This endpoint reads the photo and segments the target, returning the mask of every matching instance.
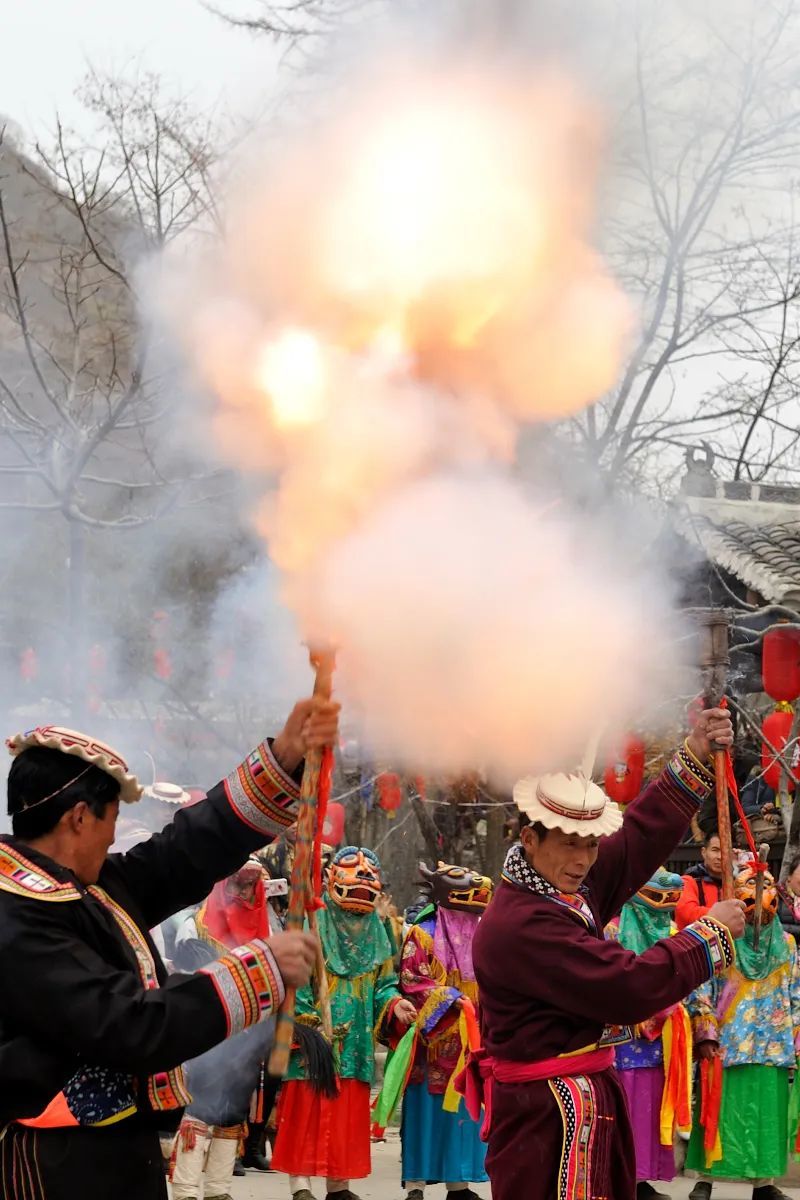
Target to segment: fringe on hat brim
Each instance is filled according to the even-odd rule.
[[[589,820],[574,819],[554,813],[545,807],[537,797],[534,786],[529,797],[519,785],[514,791],[514,798],[517,808],[529,818],[532,823],[538,822],[548,829],[559,829],[567,834],[585,837],[596,837],[607,836],[614,833],[622,826],[623,814],[618,805],[611,800],[607,800],[602,813],[598,816]]]
[[[15,757],[27,749],[38,746],[57,750],[62,753],[71,755],[99,768],[114,779],[120,785],[120,800],[125,803],[133,803],[140,800],[143,790],[137,778],[109,759],[99,748],[99,743],[83,733],[59,727],[45,726],[9,738],[6,743],[11,756]],[[66,744],[65,739],[78,738],[98,748],[97,752],[93,753],[84,745],[74,742]],[[121,759],[117,752],[108,747],[111,752]]]

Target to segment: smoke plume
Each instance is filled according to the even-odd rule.
[[[252,515],[282,576],[282,594],[306,639],[339,647],[337,687],[378,753],[421,769],[456,771],[478,766],[506,782],[521,773],[573,762],[601,722],[611,736],[623,730],[662,676],[663,648],[652,633],[670,628],[660,583],[635,572],[598,521],[521,482],[513,472],[518,435],[531,424],[567,418],[603,396],[620,368],[630,324],[628,305],[591,241],[604,138],[594,108],[570,80],[552,69],[523,77],[472,63],[409,69],[406,61],[354,78],[275,155],[267,170],[248,167],[228,205],[225,238],[190,263],[162,263],[158,303],[183,345],[193,373],[215,397],[214,436],[226,461],[264,478],[263,497]]]

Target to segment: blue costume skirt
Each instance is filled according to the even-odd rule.
[[[402,1146],[402,1181],[421,1181],[429,1183],[452,1182],[485,1182],[488,1178],[485,1168],[486,1144],[479,1139],[480,1125],[469,1117],[462,1100],[457,1113],[445,1112],[443,1108],[444,1095],[431,1095],[425,1082],[408,1086],[404,1096],[401,1128]]]

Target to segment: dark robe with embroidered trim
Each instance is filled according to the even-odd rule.
[[[230,1036],[230,1013],[213,978],[207,972],[169,977],[148,932],[176,911],[204,899],[217,881],[235,872],[249,856],[292,822],[298,786],[267,756],[254,754],[200,803],[178,812],[170,826],[125,854],[107,857],[95,889],[84,888],[72,873],[13,837],[0,837],[0,1198],[21,1200],[159,1200],[167,1196],[157,1131],[177,1128],[183,1108],[161,1111],[149,1101],[148,1077],[174,1069]],[[16,1122],[38,1117],[84,1068],[131,1083],[135,1112],[111,1125],[82,1124],[67,1128],[30,1128]],[[136,942],[143,941],[154,965],[158,983],[145,987]],[[126,938],[122,926],[128,920],[136,928]]]
[[[478,927],[473,944],[473,959],[479,987],[484,1048],[490,1057],[531,1064],[594,1046],[615,1026],[618,1040],[625,1035],[619,1028],[639,1022],[683,998],[711,974],[710,953],[702,938],[686,931],[662,942],[638,956],[603,938],[604,927],[662,863],[680,840],[711,777],[689,780],[676,762],[628,808],[621,830],[601,840],[598,857],[582,890],[592,918],[583,917],[578,908],[503,880]],[[514,1084],[493,1082],[493,1110],[486,1164],[494,1200],[558,1200],[634,1200],[636,1190],[634,1149],[624,1093],[613,1068],[591,1075],[569,1077],[566,1062],[562,1078]]]

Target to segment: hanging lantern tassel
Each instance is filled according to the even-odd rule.
[[[310,749],[306,758],[301,788],[300,806],[297,824],[295,856],[292,868],[286,930],[301,931],[308,912],[310,927],[316,927],[311,915],[322,902],[319,893],[321,886],[321,839],[332,768],[332,749]],[[278,1014],[274,1043],[269,1060],[269,1075],[282,1079],[288,1068],[292,1044],[295,1007],[295,990],[287,987],[284,1001]],[[311,653],[311,661],[316,670],[314,695],[327,699],[331,697],[334,654],[316,651]],[[318,997],[324,1031],[332,1030],[329,998],[327,994],[327,975],[319,952],[317,956]]]

